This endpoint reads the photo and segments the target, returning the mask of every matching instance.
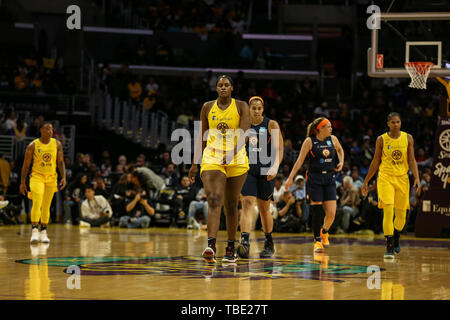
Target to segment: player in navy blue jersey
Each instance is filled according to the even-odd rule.
[[[284,144],[279,125],[276,121],[263,116],[264,106],[264,102],[261,97],[255,96],[249,99],[250,117],[251,125],[246,146],[250,167],[247,177],[241,192],[242,196],[243,212],[240,219],[241,237],[241,241],[237,249],[237,252],[241,258],[249,258],[250,246],[249,234],[251,230],[252,222],[252,212],[257,204],[265,237],[264,247],[260,254],[261,258],[271,257],[274,253],[274,246],[272,237],[273,225],[273,218],[270,212],[270,202],[274,189],[274,179],[277,175],[278,169],[283,157],[283,148]]]
[[[338,139],[332,134],[332,127],[330,121],[323,117],[316,119],[308,125],[307,132],[307,137],[303,143],[297,160],[285,184],[285,189],[288,190],[292,186],[294,177],[303,164],[307,156],[309,161],[309,166],[306,177],[307,183],[306,187],[308,196],[311,202],[312,221],[312,225],[314,236],[314,252],[323,252],[325,247],[329,247],[328,232],[334,220],[336,209],[336,172],[342,170],[344,159],[344,152]],[[336,166],[336,159],[338,163]]]

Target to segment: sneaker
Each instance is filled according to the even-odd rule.
[[[197,222],[195,218],[191,217],[189,220],[189,223],[192,227],[193,228],[197,230],[200,230],[201,229],[201,225]]]
[[[264,248],[263,249],[260,253],[260,258],[271,258],[273,255],[275,251],[274,250],[274,243],[269,241],[265,240],[264,244]]]
[[[247,259],[248,257],[249,259],[250,245],[249,241],[242,239],[241,239],[241,243],[238,245],[237,250],[239,257]]]
[[[393,241],[393,237],[391,236],[387,237],[386,238],[386,251],[384,255],[384,258],[389,259],[394,259],[395,257]]]
[[[43,243],[49,243],[50,241],[50,240],[47,235],[47,230],[43,230],[45,231],[41,231],[39,234],[40,241]]]
[[[393,248],[395,253],[399,254],[401,249],[400,248],[400,241],[399,243],[400,237],[400,232],[396,230],[394,231],[393,242]]]
[[[324,247],[322,243],[323,242],[317,241],[315,241],[314,248],[314,252],[324,252]]]
[[[202,254],[203,258],[209,263],[215,263],[216,261],[216,251],[215,247],[210,247],[208,246],[204,251]]]
[[[46,255],[47,253],[47,251],[49,247],[49,243],[40,243],[38,247],[39,253],[39,255]]]
[[[7,200],[3,201],[0,201],[0,209],[4,208],[5,207],[9,204],[9,201]]]
[[[233,263],[237,261],[237,257],[236,250],[234,247],[229,247],[227,246],[225,255],[224,256],[222,260],[222,262],[224,262]]]
[[[84,227],[87,228],[91,227],[90,223],[80,220],[79,227],[82,228]]]
[[[39,243],[39,230],[37,228],[33,228],[35,229],[32,229],[32,235],[30,240],[31,244],[35,244]]]
[[[323,253],[314,253],[314,261],[320,264],[320,269],[326,269],[328,268],[329,256]]]
[[[34,258],[38,257],[39,253],[39,246],[37,245],[31,244],[30,247],[31,254],[32,258]]]
[[[327,248],[329,246],[328,233],[322,233],[322,230],[324,229],[320,229],[321,242],[324,248]]]

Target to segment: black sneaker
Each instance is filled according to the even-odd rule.
[[[226,248],[226,252],[222,260],[222,262],[233,263],[237,261],[237,257],[235,248],[227,246]]]
[[[250,245],[249,241],[242,239],[240,244],[239,244],[237,248],[237,252],[239,256],[239,257],[247,259],[249,256],[250,249]]]
[[[400,254],[400,241],[399,243],[400,237],[400,232],[396,230],[394,232],[393,240],[393,244],[394,252],[398,254],[399,252]]]
[[[273,242],[268,242],[270,241],[265,240],[264,244],[264,248],[263,249],[260,253],[260,258],[270,258],[273,256],[274,252],[274,246]]]
[[[393,241],[393,236],[387,236],[386,239],[386,251],[384,255],[384,258],[390,259],[394,259],[395,257]]]
[[[217,248],[208,246],[204,251],[202,255],[206,262],[211,263],[215,263],[216,261],[216,249]]]

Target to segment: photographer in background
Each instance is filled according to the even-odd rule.
[[[296,233],[301,232],[301,222],[297,215],[295,205],[296,199],[290,191],[285,191],[277,204],[278,214],[277,218],[274,221],[274,232],[279,232]]]
[[[151,220],[149,216],[153,216],[155,212],[154,208],[150,206],[148,202],[147,193],[143,189],[137,190],[133,184],[127,184],[127,189],[125,193],[126,199],[125,197],[127,215],[121,217],[119,223],[119,227],[124,228],[148,228]]]
[[[309,211],[309,205],[306,201],[306,188],[305,179],[302,175],[298,175],[295,179],[295,185],[291,187],[291,190],[294,195],[295,199],[295,205],[297,217],[301,220],[302,224],[299,232],[309,231],[308,225]]]
[[[95,195],[95,191],[92,184],[88,184],[85,188],[85,194],[86,200],[83,201],[81,205],[81,210],[80,227],[109,227],[112,214],[112,210],[110,205],[108,201],[101,195]]]

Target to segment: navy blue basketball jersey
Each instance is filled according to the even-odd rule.
[[[251,125],[250,132],[246,146],[247,153],[250,167],[249,174],[257,176],[261,174],[261,168],[267,168],[272,165],[271,156],[271,137],[268,126],[269,126],[270,118],[264,117],[263,121],[257,125]]]
[[[311,136],[312,144],[312,148],[308,154],[309,162],[309,172],[314,173],[320,173],[324,171],[333,171],[336,166],[335,161],[336,155],[336,151],[330,135],[323,141],[318,140],[315,136]]]

